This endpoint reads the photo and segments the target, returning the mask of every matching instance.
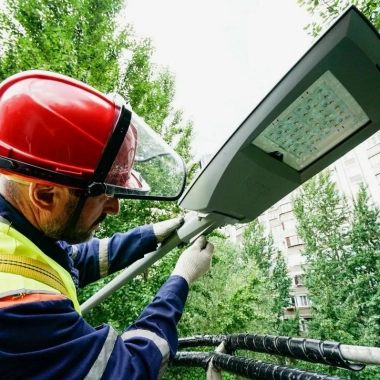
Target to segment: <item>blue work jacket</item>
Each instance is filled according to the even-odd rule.
[[[168,362],[176,354],[178,339],[176,326],[182,314],[188,291],[188,283],[181,276],[171,276],[162,287],[134,324],[119,335],[108,324],[95,328],[89,325],[75,309],[71,300],[60,294],[50,295],[46,294],[37,301],[34,296],[33,302],[12,300],[10,304],[2,301],[7,295],[0,295],[0,379],[158,379],[163,372]],[[32,242],[43,252],[69,272],[75,284],[83,286],[129,265],[156,248],[156,242],[151,225],[137,228],[125,233],[117,234],[108,239],[92,239],[87,243],[72,245],[47,238],[28,221],[0,195],[0,216],[9,221],[12,227]]]

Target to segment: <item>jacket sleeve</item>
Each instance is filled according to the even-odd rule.
[[[61,241],[59,243],[61,247],[65,249],[73,261],[73,265],[79,274],[79,287],[83,287],[103,277],[125,268],[134,262],[144,257],[144,255],[155,250],[157,247],[156,239],[154,234],[152,225],[147,225],[138,227],[124,233],[118,233],[109,238],[100,239],[94,238],[85,243],[70,245]]]
[[[156,295],[153,300],[143,311],[138,319],[134,324],[127,328],[115,344],[113,352],[107,365],[104,378],[112,378],[115,374],[127,373],[131,376],[127,379],[159,379],[167,367],[169,360],[175,356],[178,346],[178,341],[177,324],[183,312],[183,309],[187,298],[189,287],[185,279],[179,276],[171,276],[161,288]],[[131,360],[127,362],[116,359],[126,349]],[[128,364],[128,368],[124,367]]]
[[[182,314],[188,291],[187,281],[179,276],[171,276],[158,292],[151,303],[145,308],[136,322],[119,335],[108,325],[103,325],[97,328],[91,326],[74,310],[71,300],[65,297],[55,300],[20,303],[13,306],[0,309],[1,330],[0,339],[0,379],[80,379],[157,380],[177,350],[178,338],[176,326]],[[27,317],[28,323],[21,323]]]

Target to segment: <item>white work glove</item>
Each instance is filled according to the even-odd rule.
[[[184,218],[182,217],[179,217],[167,220],[153,224],[153,231],[156,238],[157,243],[161,243],[168,237],[177,229],[181,226],[182,226],[184,222]]]
[[[213,244],[208,242],[207,241],[205,236],[200,236],[193,244],[182,253],[178,260],[175,268],[171,275],[178,275],[182,277],[187,281],[189,285],[196,281],[202,276],[210,269],[211,265],[212,256],[214,248]]]

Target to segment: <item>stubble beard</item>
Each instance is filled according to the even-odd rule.
[[[65,212],[55,219],[51,220],[42,227],[42,230],[46,236],[52,239],[57,240],[62,240],[70,244],[75,244],[85,242],[91,239],[94,235],[94,230],[83,227],[83,220],[82,215],[76,224],[74,232],[70,235],[67,234],[69,227],[70,221],[76,207],[77,203],[77,198],[73,197],[68,200],[66,207]]]

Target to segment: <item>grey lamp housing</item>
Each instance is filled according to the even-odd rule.
[[[250,114],[188,187],[178,203],[182,208],[205,214],[219,214],[245,222],[252,220],[296,188],[372,135],[380,128],[380,40],[378,32],[356,7],[351,6],[307,52]]]

